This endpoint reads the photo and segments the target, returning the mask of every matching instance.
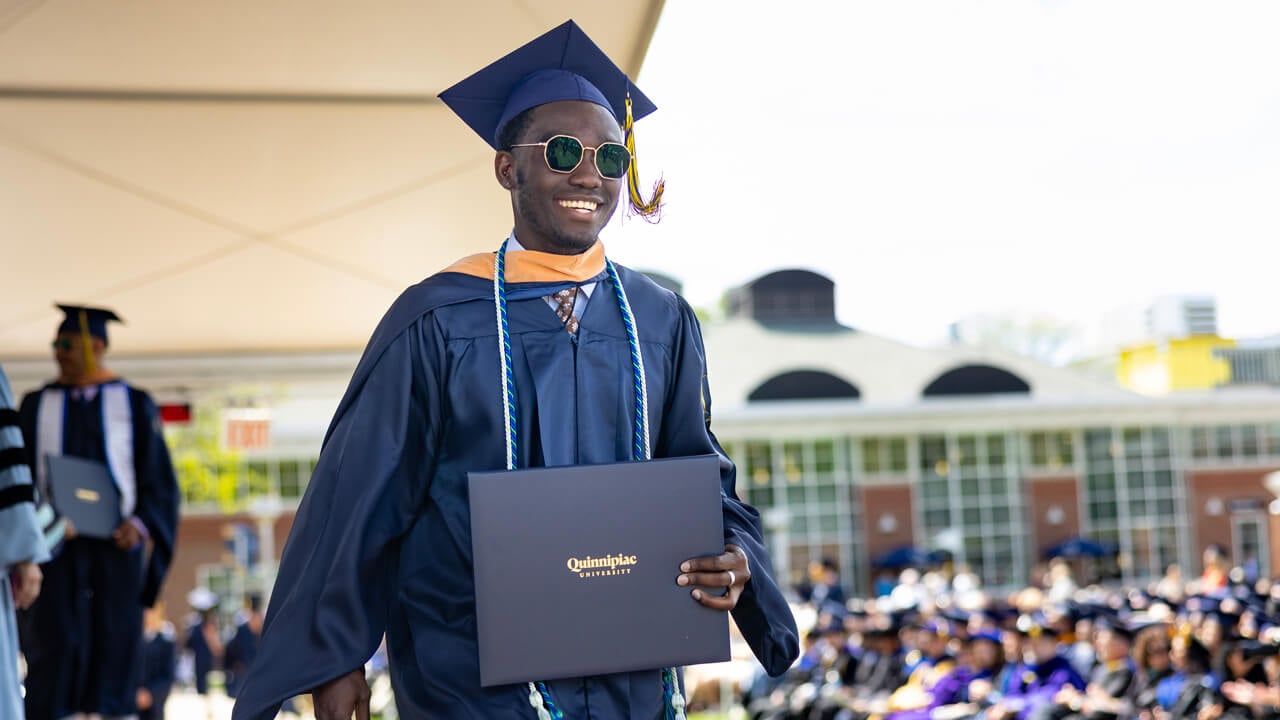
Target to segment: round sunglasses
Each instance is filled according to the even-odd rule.
[[[631,154],[625,145],[614,142],[605,142],[594,148],[586,148],[581,141],[574,137],[566,135],[556,135],[543,142],[537,143],[515,144],[510,148],[529,147],[545,147],[544,155],[547,166],[553,172],[567,174],[576,170],[581,163],[586,150],[592,150],[594,157],[594,165],[601,177],[608,179],[620,179],[626,175],[631,163]]]

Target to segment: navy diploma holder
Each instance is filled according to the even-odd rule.
[[[74,526],[77,536],[111,540],[112,534],[122,521],[119,491],[106,465],[97,461],[71,456],[47,455],[46,459],[52,502],[59,514],[69,519]]]
[[[725,546],[718,456],[709,455],[638,462],[468,473],[481,686],[605,674],[730,660],[728,613],[703,607],[689,595],[693,587],[676,585],[680,563],[689,558],[722,554]]]

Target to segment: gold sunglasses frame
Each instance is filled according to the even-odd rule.
[[[544,147],[543,159],[550,171],[559,174],[571,174],[579,168],[585,158],[586,151],[590,150],[593,154],[592,166],[600,177],[607,180],[620,180],[626,177],[631,165],[634,161],[634,156],[626,146],[622,143],[607,141],[595,147],[588,147],[579,139],[573,136],[565,134],[552,135],[547,141],[536,143],[512,144],[511,149],[523,147]],[[575,141],[582,149],[582,153],[577,163],[571,168],[567,170],[557,170],[551,166],[550,160],[545,149],[550,143],[559,138],[565,138]],[[622,174],[615,178],[604,175],[598,164],[598,150],[608,145],[615,145],[622,148],[627,152],[628,162],[627,167],[623,169]]]

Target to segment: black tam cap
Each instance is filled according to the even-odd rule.
[[[1096,623],[1096,628],[1101,631],[1107,631],[1128,641],[1132,642],[1135,634],[1135,630],[1117,617],[1111,616],[1101,616]]]

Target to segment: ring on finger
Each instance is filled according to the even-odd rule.
[[[732,570],[728,570],[727,572],[729,576],[729,581],[728,586],[733,586],[736,582],[736,575]]]

